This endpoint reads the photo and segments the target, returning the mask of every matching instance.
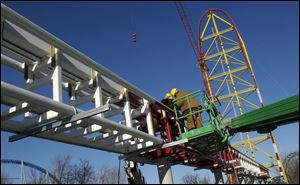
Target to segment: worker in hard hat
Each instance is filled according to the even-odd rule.
[[[165,98],[161,100],[161,104],[162,103],[168,107],[172,110],[173,110],[173,99],[174,99],[172,95],[170,93],[166,93],[165,97],[163,97]]]
[[[187,116],[187,129],[188,131],[193,129],[202,127],[202,119],[200,113],[193,113],[199,111],[202,107],[195,97],[189,95],[189,104],[188,102],[187,100],[180,101],[176,101],[175,104],[176,105],[178,109],[180,109],[184,116],[185,115],[190,113],[189,106],[189,105],[190,102],[190,106],[193,114]],[[177,90],[177,88],[173,88],[170,93],[174,98],[177,98],[185,96],[189,94],[188,92],[181,90]]]

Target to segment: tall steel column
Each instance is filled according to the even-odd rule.
[[[164,163],[157,166],[158,171],[159,179],[160,184],[173,184],[173,177],[172,173],[171,164],[169,163],[165,160]]]
[[[213,172],[215,179],[215,184],[224,184],[224,181],[221,169],[219,168],[220,169],[215,169],[211,171]]]

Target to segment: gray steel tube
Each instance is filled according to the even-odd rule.
[[[101,74],[118,83],[126,88],[130,91],[146,99],[152,103],[157,101],[154,98],[141,90],[120,77],[114,73],[103,66],[97,63],[93,60],[77,50],[43,29],[30,21],[13,10],[1,3],[1,16],[6,19],[20,27],[28,31],[46,42],[51,45],[52,45],[60,50],[65,53],[78,60],[89,67],[97,71]]]
[[[58,112],[69,115],[73,115],[75,114],[74,109],[74,107],[58,102],[55,101],[51,99],[24,89],[18,87],[7,83],[2,81],[1,82],[1,95],[5,95],[11,97],[21,100],[25,102],[31,103],[34,105],[38,105],[49,109]],[[132,128],[130,128],[107,119],[95,116],[87,118],[96,123],[100,121],[102,126],[103,126],[111,129],[120,131],[121,133],[125,133],[133,136],[134,137],[143,138],[147,140],[152,141],[158,144],[162,144],[163,142],[162,140],[156,137]],[[78,110],[78,112],[83,112],[82,110]]]
[[[5,64],[14,68],[22,72],[23,72],[23,64],[17,61],[16,60],[9,57],[5,55],[1,54],[1,63]]]

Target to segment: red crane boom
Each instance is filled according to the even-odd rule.
[[[185,29],[191,44],[195,55],[197,59],[198,61],[200,57],[200,52],[199,47],[195,38],[190,24],[188,20],[188,18],[184,10],[183,4],[179,1],[175,1],[175,4],[177,8],[178,12],[180,16]]]
[[[197,59],[198,63],[197,65],[200,69],[202,73],[201,73],[203,77],[203,84],[205,88],[206,92],[208,88],[207,86],[208,82],[205,79],[203,71],[208,71],[208,66],[207,68],[206,64],[200,62],[200,52],[199,45],[198,45],[193,32],[190,24],[188,20],[188,18],[185,12],[183,5],[180,1],[175,1],[175,4],[177,8],[178,12],[178,13],[180,16],[185,29],[191,44],[195,55]]]

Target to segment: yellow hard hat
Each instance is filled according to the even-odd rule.
[[[173,98],[171,94],[170,93],[166,93],[165,98],[166,99],[172,99]]]
[[[177,88],[173,88],[170,93],[171,93],[172,97],[173,95],[174,97],[177,92]]]

